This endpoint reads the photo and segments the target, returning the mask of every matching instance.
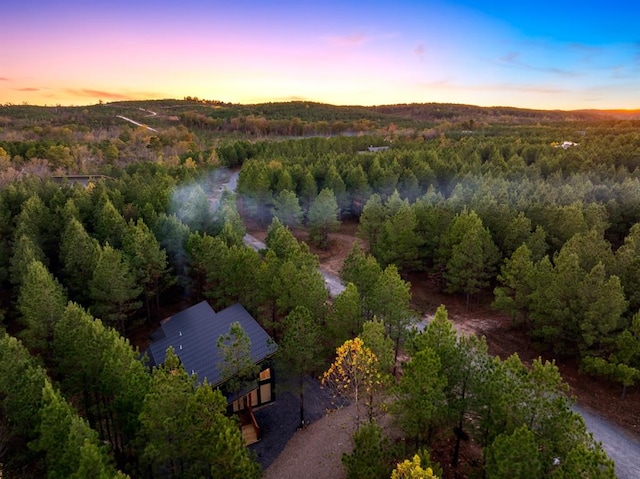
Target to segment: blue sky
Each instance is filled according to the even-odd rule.
[[[379,104],[423,102],[443,102],[553,109],[640,109],[640,5],[624,0],[613,3],[541,0],[537,2],[426,1],[368,2],[359,1],[281,2],[246,0],[231,2],[197,0],[184,2],[115,0],[110,2],[25,0],[4,6],[0,22],[0,102],[77,105],[128,99],[181,98],[187,95],[240,103],[302,99],[337,104]]]

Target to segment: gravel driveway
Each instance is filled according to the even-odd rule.
[[[285,449],[289,441],[296,436],[308,435],[313,429],[318,420],[326,417],[327,411],[334,408],[331,395],[325,390],[321,388],[318,381],[310,377],[305,379],[305,420],[309,425],[304,429],[298,431],[299,421],[299,399],[297,391],[286,378],[277,377],[276,401],[270,405],[255,411],[256,419],[262,430],[262,440],[250,446],[250,450],[254,452],[263,469],[268,470]],[[328,443],[336,441],[335,431],[331,431],[331,435],[326,438]],[[282,478],[300,477],[297,473],[291,476],[287,475],[269,476]],[[307,478],[317,477],[305,473]],[[350,432],[346,439],[350,440]],[[289,454],[282,455],[287,458]]]
[[[596,440],[602,442],[603,447],[611,459],[615,460],[616,466],[616,476],[620,479],[636,479],[640,478],[640,443],[610,422],[602,418],[596,413],[591,412],[586,409],[575,406],[574,410],[582,415],[585,421],[586,426],[593,434]]]

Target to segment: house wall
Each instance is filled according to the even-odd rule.
[[[270,367],[265,367],[260,373],[257,386],[245,395],[231,402],[229,407],[232,412],[237,412],[243,410],[251,404],[252,408],[256,408],[274,401],[275,397],[273,386],[274,384],[273,369]]]

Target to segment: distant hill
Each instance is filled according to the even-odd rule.
[[[603,116],[611,118],[627,120],[634,119],[640,119],[640,109],[619,109],[617,110],[581,110],[581,112]]]
[[[49,123],[53,125],[62,125],[66,123],[80,123],[90,126],[105,126],[122,124],[121,116],[129,117],[143,124],[155,127],[184,125],[188,127],[215,129],[234,122],[267,120],[278,130],[278,122],[297,121],[317,126],[325,122],[333,128],[336,124],[344,130],[363,130],[395,124],[401,127],[431,127],[445,123],[474,125],[489,124],[526,124],[612,120],[617,119],[640,119],[640,110],[582,110],[572,111],[550,110],[538,110],[499,106],[491,107],[445,103],[424,103],[371,106],[339,106],[320,103],[300,101],[253,104],[235,104],[187,98],[182,100],[174,99],[114,102],[83,107],[48,107],[24,105],[0,105],[0,126],[23,121],[28,124]]]
[[[386,114],[390,114],[420,120],[437,120],[464,121],[472,118],[478,120],[490,122],[528,123],[537,122],[580,121],[602,119],[601,115],[596,112],[582,111],[536,110],[502,106],[488,107],[460,104],[438,103],[427,103],[425,104],[412,104],[390,105],[371,107],[376,111]]]

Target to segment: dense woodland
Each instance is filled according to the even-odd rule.
[[[493,294],[493,307],[509,314],[542,353],[577,359],[586,373],[618,382],[623,395],[640,377],[640,121],[594,112],[555,112],[433,104],[362,108],[296,103],[240,106],[193,99],[116,104],[77,108],[0,106],[0,409],[0,461],[3,477],[258,477],[261,469],[243,442],[222,394],[188,376],[172,353],[163,367],[149,371],[138,349],[166,314],[206,298],[216,310],[240,301],[280,345],[276,364],[299,379],[299,398],[304,399],[303,376],[321,377],[324,385],[359,405],[353,453],[342,458],[349,478],[390,477],[397,463],[407,459],[406,469],[429,465],[438,477],[543,478],[614,477],[613,465],[572,409],[556,365],[540,360],[527,369],[516,355],[504,361],[490,356],[483,338],[457,337],[443,307],[423,332],[411,327],[424,312],[411,309],[408,277],[430,277],[447,293],[464,296],[470,309],[479,297]],[[329,299],[315,256],[289,229],[307,227],[314,245],[329,248],[332,233],[343,220],[355,220],[367,250],[353,248],[340,275],[347,289],[335,299]],[[268,227],[267,249],[259,253],[243,244],[246,220]],[[391,413],[404,433],[403,439],[386,437],[377,420]],[[239,172],[237,193],[218,188],[229,167]],[[471,462],[459,459],[462,441],[477,444],[477,459]],[[63,177],[74,174],[104,175],[84,187]],[[399,351],[411,358],[400,365]],[[138,128],[121,117],[144,124]]]

